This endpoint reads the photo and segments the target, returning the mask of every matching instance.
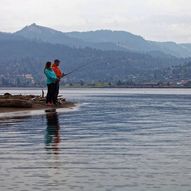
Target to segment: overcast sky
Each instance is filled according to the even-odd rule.
[[[33,23],[40,25],[50,27],[62,31],[85,31],[101,29],[123,30],[128,31],[134,34],[140,35],[149,40],[164,41],[191,42],[191,0],[0,0],[0,32],[14,32],[24,27]]]

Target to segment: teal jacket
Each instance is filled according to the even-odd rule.
[[[54,82],[58,79],[56,75],[52,69],[45,69],[44,72],[47,78],[47,84],[56,83]]]

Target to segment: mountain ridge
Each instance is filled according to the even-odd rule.
[[[140,35],[135,35],[129,32],[124,31],[101,30],[82,32],[63,32],[52,29],[48,27],[44,27],[33,23],[32,25],[26,26],[22,29],[13,33],[16,36],[18,36],[33,40],[41,41],[50,43],[55,44],[63,44],[72,47],[79,48],[83,48],[87,47],[99,49],[104,50],[118,50],[131,51],[143,53],[148,53],[156,51],[178,57],[190,57],[191,53],[191,46],[188,44],[180,44],[173,42],[158,42],[154,41],[146,40]]]
[[[31,81],[40,84],[44,83],[44,77],[43,68],[46,61],[58,58],[62,61],[63,71],[67,73],[87,63],[87,67],[69,76],[65,80],[67,83],[80,82],[90,83],[98,81],[115,83],[118,81],[125,83],[130,83],[157,82],[161,80],[168,80],[168,75],[171,71],[175,74],[175,70],[171,70],[171,67],[181,65],[190,62],[190,58],[181,58],[173,56],[161,51],[153,49],[147,52],[139,51],[134,51],[131,49],[123,48],[112,42],[117,42],[117,38],[112,41],[113,33],[116,37],[119,32],[103,31],[97,31],[98,37],[104,32],[111,35],[107,41],[100,40],[100,42],[94,41],[96,42],[88,42],[81,39],[81,40],[71,37],[69,37],[61,32],[34,25],[22,29],[14,33],[0,33],[0,66],[2,69],[0,72],[0,85],[8,86],[15,85],[28,85],[32,82],[25,79],[34,79]],[[57,44],[58,39],[53,38],[55,34],[59,34],[63,41],[63,42]],[[144,41],[144,39],[125,32],[122,35],[128,35],[139,40]],[[69,46],[63,39],[63,37],[70,40],[68,40]],[[186,67],[174,67],[181,70]],[[189,44],[185,44],[184,47],[189,48]],[[168,68],[169,73],[163,72]],[[173,47],[174,43],[166,43],[169,44]],[[183,78],[184,74],[188,75],[183,72],[181,76]],[[81,42],[77,46],[75,42]],[[91,33],[91,37],[96,33]],[[104,38],[108,36],[107,34]]]

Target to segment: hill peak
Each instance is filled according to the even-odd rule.
[[[38,27],[40,26],[35,23],[30,24],[32,25],[27,25],[27,27]]]
[[[14,33],[19,36],[21,36],[26,38],[35,39],[46,39],[47,37],[47,41],[49,38],[54,38],[56,37],[54,36],[61,35],[65,35],[62,32],[46,27],[38,25],[35,23],[30,24],[32,25],[28,25],[23,28],[20,30]],[[54,37],[52,37],[53,35]]]
[[[38,25],[35,23],[33,23],[33,24],[25,26],[25,27],[20,30],[15,33],[17,33],[23,31],[21,32],[26,31],[24,32],[28,31],[26,32],[32,32],[42,30],[44,30],[47,29],[45,30],[49,29],[49,28]]]

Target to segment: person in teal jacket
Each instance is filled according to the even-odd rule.
[[[44,71],[45,74],[47,79],[47,87],[48,91],[47,92],[46,101],[47,105],[52,106],[50,105],[54,104],[56,105],[55,89],[55,87],[56,89],[55,84],[58,79],[55,73],[52,69],[51,67],[51,63],[52,62],[48,61],[45,66]]]

